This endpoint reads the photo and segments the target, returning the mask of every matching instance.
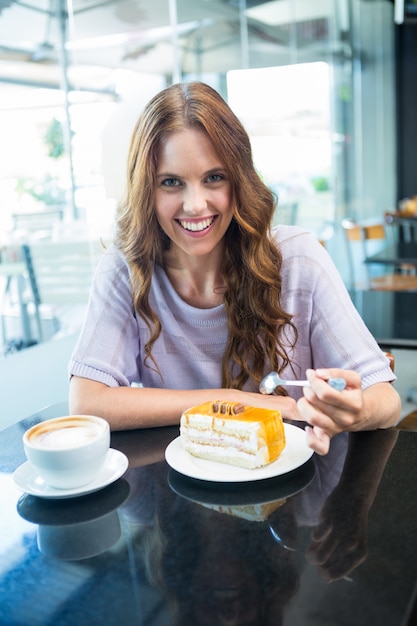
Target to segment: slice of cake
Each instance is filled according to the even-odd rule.
[[[219,513],[236,517],[250,521],[263,522],[276,510],[281,506],[286,503],[286,498],[268,503],[251,504],[241,505],[218,505],[203,503],[198,503],[202,506],[208,509],[213,510]]]
[[[231,403],[219,401],[214,401],[190,408],[182,414],[180,424],[180,433],[182,445],[186,451],[195,456],[209,460],[242,467],[250,469],[264,466],[276,460],[281,453],[285,446],[285,432],[280,411],[247,406],[237,403]]]

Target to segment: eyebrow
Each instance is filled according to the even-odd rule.
[[[158,179],[159,178],[163,177],[166,178],[177,178],[181,177],[177,174],[172,173],[168,172],[161,172],[161,173],[156,175]]]
[[[218,167],[211,168],[211,169],[203,173],[203,177],[206,177],[213,174],[220,173],[227,173],[227,171],[225,167],[219,165]],[[157,178],[162,178],[160,177],[169,178],[183,178],[183,176],[177,173],[169,172],[162,172],[158,174],[157,173]]]

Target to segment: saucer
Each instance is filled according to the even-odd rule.
[[[123,453],[117,450],[110,448],[107,454],[105,464],[99,474],[94,480],[83,486],[71,489],[59,489],[51,487],[46,484],[44,480],[40,478],[30,463],[26,462],[17,468],[13,475],[13,481],[18,488],[26,493],[43,498],[52,499],[58,499],[71,498],[89,494],[104,488],[114,482],[124,474],[128,467],[128,459]]]

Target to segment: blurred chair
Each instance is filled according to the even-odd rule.
[[[379,268],[383,273],[377,276],[373,275],[370,265],[363,260],[371,254],[371,245],[379,242],[387,245],[388,241],[384,224],[379,223],[364,225],[359,224],[347,219],[342,221],[342,227],[344,231],[347,244],[348,259],[352,288],[388,291],[417,291],[417,278],[414,266],[404,264],[396,268],[381,264]]]
[[[32,292],[36,323],[40,341],[44,341],[42,325],[43,309],[48,308],[48,315],[52,314],[59,321],[59,308],[63,305],[86,305],[95,270],[100,257],[104,250],[100,242],[93,240],[66,241],[36,241],[22,246],[22,251],[28,274]]]
[[[55,228],[61,221],[63,217],[63,212],[62,208],[51,208],[39,211],[21,212],[16,212],[12,214],[12,219],[13,231],[20,232],[31,238],[40,239],[50,238]]]
[[[394,355],[390,352],[385,352],[385,356],[388,358],[390,366],[393,372],[394,372],[395,368],[395,359]]]
[[[24,262],[17,258],[11,261],[0,262],[0,353],[7,354],[25,348],[29,347],[35,343],[32,337],[30,318],[27,305],[28,279],[26,266]]]
[[[417,407],[407,412],[410,407],[407,407],[405,414],[401,418],[394,428],[398,430],[417,432]],[[417,620],[414,624],[414,626],[417,626]],[[417,603],[415,609],[417,612]]]

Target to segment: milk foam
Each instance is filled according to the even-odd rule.
[[[32,442],[39,447],[47,449],[63,449],[86,445],[94,440],[101,431],[98,425],[91,423],[86,423],[83,425],[70,425],[60,428],[42,432],[37,436],[32,438]]]

